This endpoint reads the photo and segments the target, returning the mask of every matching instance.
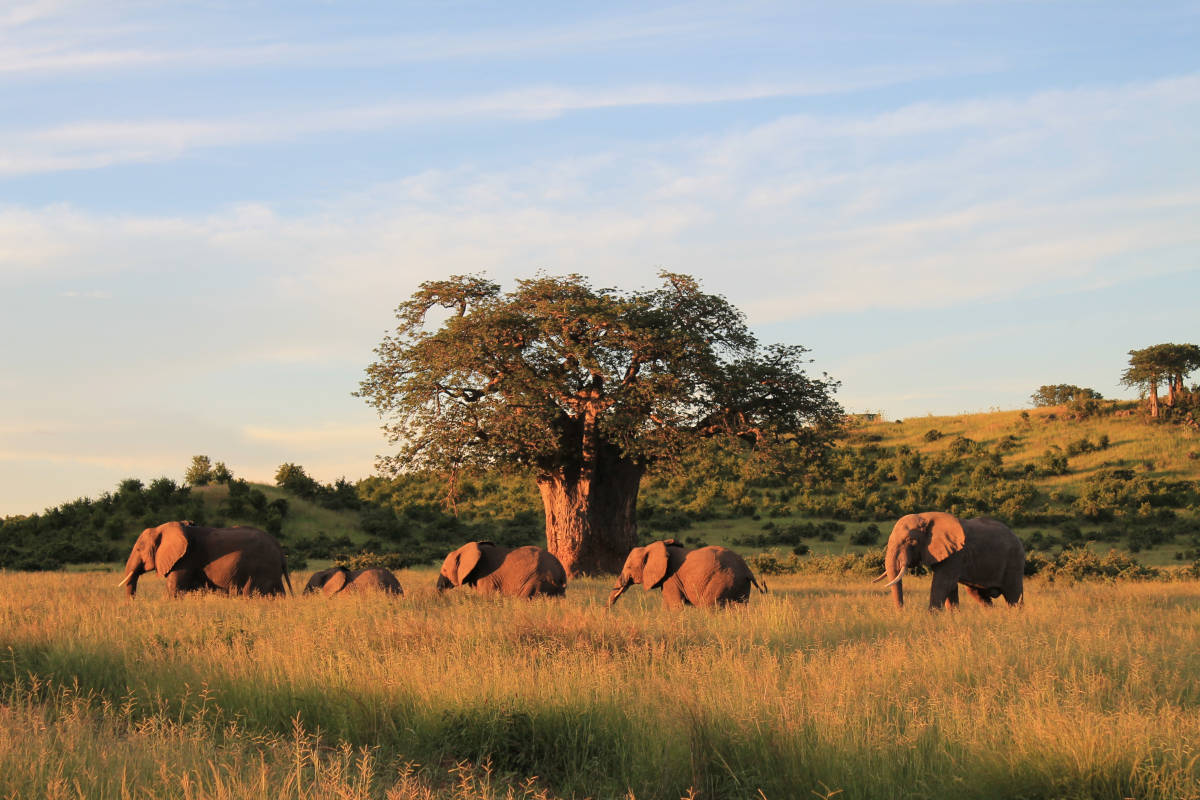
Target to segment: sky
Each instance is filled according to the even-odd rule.
[[[518,278],[581,273],[597,286],[649,288],[663,269],[690,274],[744,311],[759,340],[808,346],[814,371],[838,378],[844,407],[893,419],[1028,407],[1039,385],[1071,382],[1113,397],[1133,397],[1119,382],[1130,350],[1165,341],[1200,342],[1200,2],[1032,2],[473,3],[181,2],[18,0],[0,6],[0,516],[33,513],[81,496],[97,497],[127,477],[181,479],[194,454],[225,462],[236,476],[269,482],[282,462],[299,463],[319,481],[366,478],[387,446],[374,411],[353,394],[401,302],[423,281],[478,272],[510,289]]]

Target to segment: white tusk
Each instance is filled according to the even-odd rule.
[[[884,579],[887,576],[886,569],[882,574],[871,581],[872,584]]]
[[[122,580],[117,586],[119,588],[123,586],[128,583],[134,573],[130,572],[125,575],[125,576]]]
[[[887,584],[885,584],[884,588],[890,587],[900,581],[905,573],[908,567],[904,566],[895,578]]]

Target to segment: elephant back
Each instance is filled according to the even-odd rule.
[[[506,594],[528,597],[539,595],[561,595],[565,592],[566,580],[565,570],[560,561],[551,553],[537,546],[525,546],[514,549],[508,553],[498,572],[502,574],[501,590]]]
[[[698,606],[722,605],[728,602],[745,602],[749,596],[752,582],[750,569],[742,557],[733,551],[721,546],[707,546],[690,551],[679,570],[678,576],[691,603]]]
[[[356,592],[380,592],[398,595],[402,595],[403,591],[399,582],[393,573],[383,568],[371,568],[361,571],[355,578],[349,588]]]

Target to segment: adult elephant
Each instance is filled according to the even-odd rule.
[[[283,551],[277,541],[266,532],[250,527],[212,528],[176,521],[145,529],[135,543],[126,564],[124,577],[118,586],[125,586],[130,597],[135,595],[139,578],[144,572],[155,571],[166,580],[167,594],[173,597],[185,592],[207,589],[234,594],[280,595],[292,589]]]
[[[353,593],[381,592],[386,594],[403,595],[403,589],[394,574],[384,568],[372,568],[352,571],[343,566],[336,566],[315,573],[311,576],[304,590],[305,594],[321,591],[326,597],[344,592]]]
[[[896,606],[903,607],[903,576],[910,565],[920,563],[931,568],[933,574],[929,608],[952,607],[958,605],[958,587],[961,583],[975,599],[989,606],[993,597],[1003,596],[1010,606],[1022,600],[1025,557],[1024,547],[1016,535],[1003,523],[984,516],[964,520],[945,512],[923,512],[904,516],[895,525],[889,538],[885,559],[885,571],[876,581],[888,578]]]
[[[436,586],[439,591],[465,585],[484,595],[498,594],[527,598],[540,595],[559,596],[565,594],[566,574],[562,564],[552,553],[535,546],[527,546],[510,549],[485,540],[468,543],[448,554],[443,563]]]
[[[689,605],[705,607],[724,606],[731,602],[746,603],[752,586],[765,592],[742,557],[727,548],[716,546],[708,546],[689,551],[672,539],[655,542],[647,546],[633,548],[626,559],[617,585],[608,596],[609,607],[634,583],[640,583],[647,591],[661,587],[665,605],[673,610]]]

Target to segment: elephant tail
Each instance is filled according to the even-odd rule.
[[[294,590],[290,580],[290,576],[285,560],[282,571],[282,575],[287,588],[287,594],[294,597]]]
[[[769,592],[765,579],[760,581],[751,572],[750,577],[751,582],[763,595]]]

